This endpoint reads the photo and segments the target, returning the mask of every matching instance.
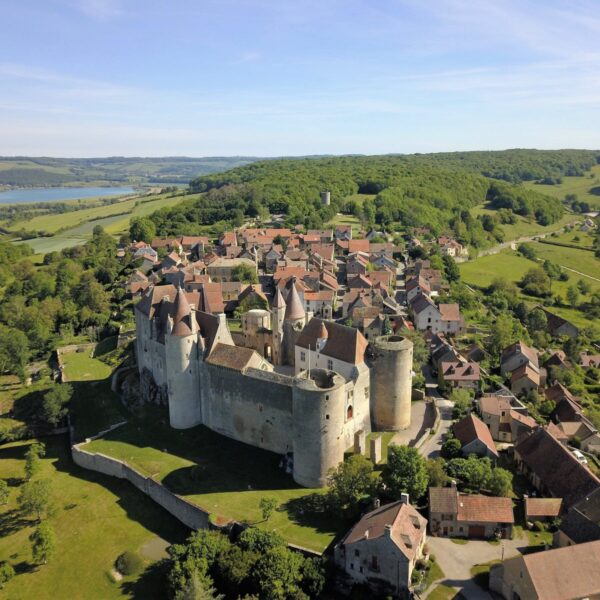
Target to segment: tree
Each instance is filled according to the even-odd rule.
[[[329,472],[327,481],[329,488],[327,494],[330,507],[336,512],[343,512],[354,514],[357,510],[359,502],[363,497],[372,492],[374,482],[372,462],[361,454],[354,454]]]
[[[577,286],[579,290],[582,295],[587,295],[591,293],[591,285],[586,281],[582,279],[578,279]]]
[[[139,217],[137,218],[133,218],[130,222],[130,227],[129,231],[131,239],[138,241],[142,241],[150,243],[156,235],[156,225],[152,220],[146,217]]]
[[[45,456],[45,445],[41,443],[36,442],[30,445],[25,455],[25,472],[27,480],[31,480],[33,476],[37,474],[41,467],[41,457]]]
[[[535,267],[527,271],[521,280],[520,285],[525,293],[539,297],[546,297],[551,295],[551,281],[543,268]]]
[[[238,539],[238,544],[243,550],[250,551],[255,551],[262,554],[272,548],[279,546],[285,546],[285,541],[278,533],[271,531],[267,531],[253,527],[249,527],[242,532]]]
[[[71,385],[67,384],[56,384],[43,396],[42,409],[42,417],[49,425],[56,426],[62,420],[67,413],[67,406],[73,394],[73,389]]]
[[[301,593],[300,584],[302,576],[301,571],[304,559],[299,553],[293,552],[284,546],[279,546],[269,550],[259,558],[253,571],[253,578],[257,587],[260,591],[260,596],[272,600],[286,600],[297,596]]]
[[[520,243],[517,249],[522,255],[526,258],[535,262],[537,255],[533,246],[525,243]]]
[[[512,492],[512,484],[513,476],[511,472],[505,469],[498,467],[492,470],[491,475],[489,479],[488,486],[491,493],[497,496],[511,497]]]
[[[326,581],[325,574],[325,570],[326,560],[322,557],[320,558],[305,558],[301,569],[302,579],[302,588],[309,598],[319,598]]]
[[[34,563],[39,564],[46,564],[50,559],[54,553],[55,549],[55,535],[51,526],[46,522],[42,522],[29,537],[32,545],[32,554]]]
[[[10,495],[10,492],[9,487],[5,479],[0,479],[0,505],[5,505],[9,502],[8,501]]]
[[[446,255],[447,256],[443,256],[443,263],[446,279],[450,282],[455,282],[460,280],[460,271],[455,260],[451,257]]]
[[[401,493],[408,493],[410,497],[416,500],[422,497],[425,493],[427,489],[428,479],[428,473],[425,459],[421,456],[416,448],[400,445],[402,446],[392,444],[388,448],[388,461],[383,470],[382,475],[382,479],[391,495],[399,499]]]
[[[225,597],[218,593],[213,587],[208,584],[206,580],[201,578],[197,572],[193,572],[190,577],[181,589],[177,590],[173,596],[173,600],[221,600]]]
[[[578,288],[574,286],[570,286],[567,290],[567,299],[570,305],[574,308],[576,308],[578,304],[580,295]]]
[[[13,567],[9,563],[5,561],[0,561],[0,589],[2,589],[6,583],[12,579],[15,575],[15,571]]]
[[[435,459],[427,459],[426,463],[428,475],[428,486],[433,487],[442,487],[447,483],[448,477],[445,471],[445,462],[442,457]]]
[[[457,438],[452,437],[448,437],[442,445],[441,450],[441,456],[447,459],[451,459],[459,457],[462,455],[462,446],[460,442]]]
[[[274,498],[261,498],[259,503],[259,507],[261,511],[263,521],[267,521],[277,506],[277,500]]]
[[[453,419],[461,419],[471,412],[472,404],[472,396],[470,390],[459,388],[452,389],[449,399],[454,403],[453,412]]]
[[[231,272],[231,277],[232,281],[236,281],[250,284],[258,282],[258,279],[256,269],[248,264],[240,264],[233,268]]]
[[[23,382],[26,376],[25,369],[30,356],[29,345],[29,340],[23,332],[16,328],[8,327],[0,324],[0,374],[10,373],[9,374],[17,375]]]
[[[49,480],[36,480],[28,482],[23,485],[17,500],[22,512],[27,515],[35,515],[39,520],[45,515],[49,513],[52,507],[51,484]]]

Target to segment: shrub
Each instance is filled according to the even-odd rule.
[[[122,574],[126,576],[138,573],[143,568],[143,560],[136,552],[127,551],[119,555],[115,563],[116,569]]]
[[[7,561],[2,561],[0,564],[0,589],[2,589],[6,583],[12,579],[15,575],[14,569]]]
[[[538,520],[537,520],[533,522],[533,526],[532,529],[537,532],[541,532],[545,531],[546,527],[544,523]]]

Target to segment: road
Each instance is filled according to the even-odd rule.
[[[431,369],[429,365],[424,365],[423,372],[425,376],[427,395],[433,399],[440,412],[440,421],[436,431],[419,449],[420,454],[428,458],[434,458],[439,457],[444,435],[446,434],[452,423],[452,416],[453,402],[442,397],[437,386],[437,379],[431,374]]]

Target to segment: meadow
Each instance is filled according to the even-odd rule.
[[[566,176],[562,177],[562,183],[555,185],[542,185],[531,182],[523,183],[526,187],[563,200],[567,194],[573,194],[577,195],[578,200],[588,202],[594,210],[600,210],[600,165],[595,165],[585,177],[570,177]],[[590,192],[591,189],[595,189],[595,193]]]

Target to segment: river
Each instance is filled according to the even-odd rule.
[[[0,204],[30,203],[39,202],[49,202],[69,200],[132,194],[136,191],[130,186],[123,187],[63,187],[41,188],[17,189],[0,192]]]

